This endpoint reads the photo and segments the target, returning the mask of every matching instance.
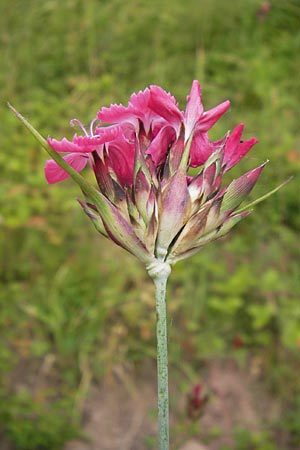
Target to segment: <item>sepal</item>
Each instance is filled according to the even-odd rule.
[[[227,188],[224,196],[221,210],[223,211],[232,210],[238,207],[251,191],[255,185],[261,173],[267,162],[262,165],[250,171],[238,178],[232,181]]]
[[[92,222],[96,230],[101,234],[107,238],[108,238],[108,235],[106,231],[100,216],[95,206],[90,203],[77,199],[80,205],[85,213]]]
[[[178,170],[169,180],[167,183],[159,193],[158,199],[159,222],[156,249],[157,247],[157,257],[162,259],[166,256],[170,244],[175,237],[184,225],[188,219],[191,207],[191,202],[187,186],[187,181],[186,172],[182,170]]]
[[[269,197],[274,194],[283,187],[294,178],[292,176],[290,177],[275,188],[257,199],[252,202],[248,204],[236,211],[236,213],[241,213],[250,208],[252,208],[258,204],[265,200]]]

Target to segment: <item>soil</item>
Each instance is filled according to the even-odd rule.
[[[99,385],[92,385],[84,407],[84,421],[83,426],[86,439],[69,442],[63,450],[148,450],[155,447],[156,425],[156,381],[154,367],[147,367],[144,374],[140,374],[138,381],[132,379],[131,375],[120,369],[108,380]],[[201,417],[196,419],[193,429],[194,437],[191,441],[186,431],[191,423],[186,414],[187,394],[178,391],[178,387],[171,383],[170,392],[175,400],[171,401],[171,430],[174,429],[175,441],[172,445],[173,449],[182,450],[217,450],[223,446],[233,447],[233,430],[238,426],[254,431],[259,431],[259,417],[256,402],[257,392],[256,374],[252,374],[240,368],[234,361],[212,361],[199,376],[199,381],[205,385],[210,392],[209,400],[205,405]],[[261,395],[259,401],[260,405],[262,401]]]

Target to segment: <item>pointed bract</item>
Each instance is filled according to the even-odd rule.
[[[237,179],[233,180],[228,187],[224,196],[221,211],[233,210],[238,207],[251,191],[255,185],[262,171],[266,164],[265,162],[264,164],[248,172]]]
[[[150,217],[147,209],[147,205],[149,198],[151,190],[151,185],[143,172],[142,168],[140,168],[136,176],[134,186],[134,198],[136,206],[144,221],[146,225],[149,223],[151,216]]]
[[[158,199],[159,217],[159,225],[157,239],[157,256],[160,258],[164,258],[167,254],[169,246],[172,241],[188,219],[191,203],[187,187],[186,175],[184,171],[178,170],[170,179],[163,189]]]
[[[92,222],[96,230],[101,234],[106,237],[108,237],[108,235],[103,224],[101,217],[98,213],[97,209],[94,206],[79,199],[78,200],[78,201],[86,215],[87,215]]]

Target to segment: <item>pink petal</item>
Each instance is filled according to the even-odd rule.
[[[143,114],[147,112],[150,96],[150,90],[151,89],[147,88],[143,91],[140,91],[136,94],[137,93],[133,93],[130,98],[129,105],[130,110],[132,111],[133,109],[138,112],[143,113]]]
[[[241,124],[234,129],[232,133],[228,138],[225,145],[224,162],[225,167],[225,171],[229,170],[241,160],[247,153],[259,140],[255,138],[242,142],[240,142],[244,126],[245,125]]]
[[[167,154],[171,143],[175,138],[175,133],[173,128],[169,126],[164,126],[159,132],[155,138],[154,138],[146,151],[146,154],[150,154],[152,160],[156,166],[160,164],[166,160]]]
[[[48,137],[47,140],[48,144],[56,151],[58,152],[69,153],[78,152],[82,152],[82,149],[78,145],[73,142],[71,142],[64,137],[63,139],[59,141],[55,139]]]
[[[96,132],[97,130],[97,135],[91,136],[77,136],[73,138],[73,143],[77,145],[81,150],[82,153],[91,152],[97,149],[97,147],[109,142],[119,137],[122,133],[120,126],[113,126],[111,127],[97,127]]]
[[[210,142],[207,132],[202,132],[196,131],[193,137],[190,153],[191,163],[190,162],[191,167],[197,167],[205,163],[208,158],[214,150],[214,145]]]
[[[135,131],[139,131],[139,123],[138,118],[134,112],[127,107],[120,105],[113,104],[108,108],[104,107],[98,112],[97,117],[102,121],[106,123],[119,124],[128,128],[129,127]]]
[[[70,177],[70,175],[61,168],[55,161],[51,160],[47,160],[44,170],[45,176],[48,184],[54,184]],[[88,159],[86,155],[76,153],[72,153],[62,158],[73,168],[78,172],[80,172],[86,166]]]
[[[129,107],[134,114],[140,119],[143,124],[144,129],[147,135],[150,130],[151,124],[156,115],[149,107],[150,94],[150,90],[151,89],[147,88],[143,91],[139,91],[137,95],[135,93],[131,95],[129,103]]]
[[[203,113],[203,106],[201,100],[201,88],[199,82],[195,79],[192,84],[191,90],[188,99],[186,109],[184,114],[185,136],[185,141],[186,143],[192,133],[195,126],[198,121]]]
[[[169,93],[168,93],[158,86],[152,85],[150,88],[150,92],[149,107],[156,113],[167,121],[169,125],[173,126],[175,130],[177,135],[179,134],[182,121],[183,121],[183,114],[179,109],[176,102],[175,98]]]
[[[217,150],[219,148],[224,146],[226,142],[227,138],[227,136],[225,136],[225,137],[217,141],[215,141],[211,142],[212,146],[213,146],[213,150]]]
[[[121,126],[117,124],[113,124],[115,125],[107,126],[98,126],[95,128],[94,137],[97,137],[105,139],[106,141],[110,141],[120,136],[121,135],[123,130]]]
[[[111,107],[102,107],[100,111],[98,112],[97,117],[97,118],[103,122],[108,123],[119,123],[125,121],[131,120],[133,117],[132,110],[131,112],[128,108],[121,104],[117,105],[118,104],[113,104],[109,106]]]
[[[230,105],[230,102],[231,101],[227,100],[222,103],[211,109],[203,113],[197,125],[197,129],[203,131],[208,131],[225,112],[229,109]]]
[[[125,124],[130,124],[131,128],[137,131],[139,130],[139,119],[143,124],[144,129],[147,135],[148,134],[151,126],[152,121],[158,116],[149,107],[150,93],[150,89],[146,88],[144,91],[140,91],[131,95],[128,107],[121,105],[112,105],[108,108],[102,108],[98,114],[98,118],[103,121],[109,123],[120,123],[123,128]]]
[[[55,139],[48,137],[47,141],[50,146],[57,152],[70,153],[86,153],[91,152],[97,149],[97,147],[105,143],[113,140],[117,138],[123,132],[119,126],[113,126],[111,127],[97,127],[96,129],[97,135],[93,136],[78,136],[75,134],[72,142],[65,138],[59,141]]]
[[[124,138],[120,138],[113,141],[106,146],[107,150],[107,161],[109,165],[115,173],[121,186],[127,185],[131,186],[133,182],[134,162],[135,144],[128,141]]]
[[[151,127],[152,135],[154,138],[164,126],[165,127],[167,123],[166,123],[165,119],[161,118],[157,118],[159,117],[157,115],[156,118],[153,119],[151,123]]]

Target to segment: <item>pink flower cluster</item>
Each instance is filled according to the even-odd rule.
[[[88,131],[76,120],[71,121],[72,124],[78,123],[84,132],[83,136],[74,135],[73,140],[69,141],[65,138],[59,141],[55,139],[48,138],[48,143],[55,151],[69,154],[63,158],[77,171],[81,171],[89,161],[93,167],[95,153],[104,161],[106,166],[116,177],[122,186],[132,185],[133,179],[135,152],[138,143],[142,151],[145,155],[149,155],[157,171],[164,165],[168,156],[170,147],[178,142],[184,145],[191,139],[189,162],[190,167],[202,166],[214,150],[224,143],[224,154],[223,163],[226,171],[238,163],[257,141],[256,137],[241,143],[243,124],[237,126],[231,134],[221,141],[211,142],[208,136],[208,131],[228,109],[231,104],[228,100],[205,112],[201,100],[201,90],[199,82],[195,80],[192,85],[185,112],[180,110],[174,97],[158,86],[152,86],[136,94],[132,94],[127,107],[113,104],[109,108],[103,107],[92,122]],[[46,164],[45,175],[48,183],[53,184],[70,176],[53,161],[49,160]],[[103,127],[103,123],[112,125]]]
[[[158,86],[153,86],[131,96],[128,106],[114,105],[100,110],[87,131],[77,119],[70,122],[79,125],[83,132],[79,137],[75,134],[71,142],[65,138],[59,141],[48,137],[48,144],[57,152],[68,154],[63,158],[77,172],[81,171],[88,163],[93,170],[98,184],[98,191],[89,196],[84,187],[86,202],[80,203],[98,231],[136,256],[148,266],[157,260],[172,264],[197,252],[203,245],[224,235],[249,212],[236,210],[256,183],[264,165],[252,170],[233,181],[227,186],[222,186],[222,176],[240,161],[258,140],[254,138],[241,142],[243,124],[239,125],[229,134],[219,141],[210,141],[208,132],[220,117],[228,110],[230,104],[228,100],[205,112],[202,106],[201,91],[198,81],[193,81],[185,111],[180,110],[174,97]],[[56,158],[58,163],[52,160],[46,162],[45,176],[49,183],[56,183],[68,177],[68,173],[58,165],[60,160]],[[196,175],[191,176],[190,167],[199,169]]]

